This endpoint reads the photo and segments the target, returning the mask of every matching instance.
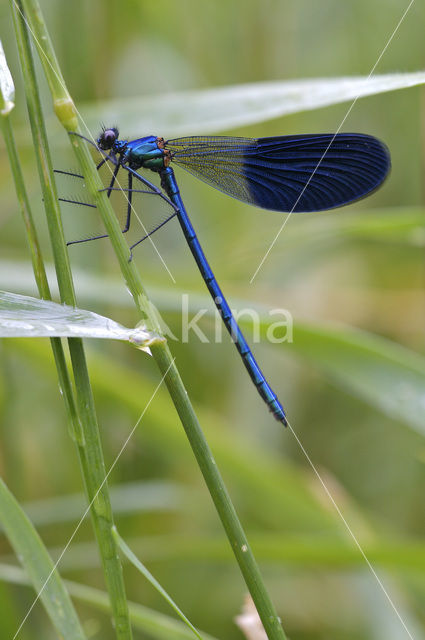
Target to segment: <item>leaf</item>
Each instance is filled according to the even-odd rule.
[[[334,385],[362,400],[394,419],[399,420],[425,436],[425,358],[418,354],[390,340],[377,335],[348,326],[338,325],[320,325],[303,323],[295,319],[293,325],[293,342],[280,343],[292,353],[301,355],[319,368]],[[263,336],[266,336],[271,347],[278,348],[277,340],[269,339],[268,333],[277,320],[276,316],[269,315],[268,309],[261,308],[251,302],[235,300],[234,307],[258,311],[258,320]],[[212,316],[211,304],[208,297],[197,294],[190,298],[190,309],[194,314],[201,309],[206,309],[206,315]],[[178,301],[174,306],[168,299],[161,297],[160,312],[173,311],[181,312]],[[252,330],[252,318],[247,319],[247,315],[241,315],[239,322],[242,326],[248,322],[248,328]]]
[[[341,536],[341,521],[335,511],[334,531],[325,533],[316,527],[288,534],[281,530],[270,530],[266,532],[250,532],[250,541],[259,562],[277,567],[278,565],[311,571],[312,569],[345,570],[366,568],[364,558],[350,536]],[[212,565],[232,565],[232,557],[225,539],[219,538],[213,534],[184,533],[174,531],[173,533],[138,536],[131,539],[132,548],[143,554],[146,562],[172,564],[176,562],[189,563],[201,562]],[[395,538],[371,531],[369,526],[369,531],[361,536],[363,549],[366,556],[374,566],[395,572],[416,572],[421,576],[425,570],[425,544],[422,539],[407,536]],[[94,542],[75,543],[63,559],[63,571],[95,570],[101,565]],[[55,547],[51,549],[51,555],[59,553],[59,548]],[[0,577],[3,571],[0,563]]]
[[[0,291],[0,337],[76,337],[113,339],[130,341],[145,351],[149,345],[161,338],[141,327],[134,329],[128,329],[108,318],[99,315],[93,312],[22,295]]]
[[[289,345],[285,343],[285,348],[309,360],[320,369],[333,384],[357,397],[393,418],[398,420],[423,434],[425,433],[425,421],[423,417],[425,410],[425,358],[389,340],[376,335],[347,326],[319,326],[294,321],[294,342]],[[153,296],[160,313],[181,313],[181,297],[172,290],[152,289]],[[233,299],[233,308],[249,308],[258,311],[263,334],[277,318],[269,317],[267,308],[262,308],[250,301]],[[189,311],[195,313],[205,307],[208,316],[212,314],[209,296],[197,293],[189,295]],[[83,274],[79,286],[83,291],[85,285],[87,296],[89,290],[103,298],[101,283],[96,287],[97,279],[91,276],[87,281]],[[126,304],[126,297],[120,296],[118,285],[115,292],[113,283],[108,283],[108,292],[113,291],[116,304]],[[22,265],[17,264],[16,272],[20,272],[19,279],[23,276]],[[243,326],[243,315],[240,320]],[[247,334],[248,342],[251,337]],[[270,345],[275,348],[279,345]]]
[[[166,136],[206,134],[260,122],[286,115],[319,108],[377,94],[425,84],[425,71],[419,72],[333,78],[320,78],[285,81],[253,83],[198,91],[189,91],[144,97],[121,98],[81,107],[81,111],[86,124],[94,135],[98,131],[100,121],[107,123],[124,123],[126,135],[137,135],[156,134]]]
[[[192,632],[200,640],[202,640],[202,637],[171,597],[132,551],[119,534],[115,526],[112,531],[115,541],[123,554],[138,570],[158,592],[162,597],[176,613],[182,621]]]
[[[303,323],[294,319],[294,339],[292,343],[283,343],[284,348],[302,356],[320,369],[333,384],[359,398],[394,419],[399,420],[425,436],[425,358],[406,348],[388,339],[348,326],[337,325],[327,326]],[[277,320],[276,316],[269,315],[268,310],[248,301],[234,300],[234,307],[258,311],[258,319],[263,336]],[[155,296],[160,312],[172,312],[181,313],[181,299],[170,294]],[[190,312],[195,313],[204,308],[208,317],[213,313],[209,296],[198,294],[189,297]],[[252,330],[252,318],[242,315],[239,320],[241,327],[248,322],[248,328]],[[279,344],[269,344],[273,348],[278,348]],[[251,337],[247,334],[248,342]]]
[[[334,385],[360,398],[389,416],[410,426],[421,434],[425,436],[425,358],[387,339],[349,327],[321,327],[295,322],[294,331],[294,342],[288,347],[313,362],[327,375]]]
[[[67,591],[45,547],[33,526],[2,480],[0,480],[0,519],[9,540],[26,571],[37,594],[40,598],[53,624],[61,637],[65,640],[84,640],[85,636]]]
[[[390,243],[405,244],[414,247],[422,248],[425,244],[425,209],[421,207],[390,207],[392,208],[366,209],[354,211],[347,211],[342,215],[327,215],[309,218],[307,235],[304,225],[289,225],[285,231],[289,238],[289,246],[296,237],[304,246],[309,242],[314,242],[318,239],[325,238],[335,242],[348,241],[355,239],[365,240],[383,243]]]
[[[2,44],[0,39],[0,116],[7,116],[14,107],[15,90],[12,76],[8,67]]]
[[[110,494],[113,511],[115,515],[122,514],[131,514],[145,512],[151,513],[160,512],[174,512],[181,509],[191,499],[195,501],[200,498],[198,494],[185,485],[179,485],[162,481],[140,481],[110,487]],[[48,525],[75,521],[80,518],[86,507],[86,501],[83,493],[78,493],[46,498],[32,501],[22,505],[24,510],[38,528]]]
[[[240,438],[240,434],[232,429],[232,423],[225,420],[221,413],[203,410],[200,405],[200,414],[218,464],[232,480],[233,485],[242,488],[242,493],[251,505],[261,500],[262,521],[281,530],[298,532],[302,531],[319,530],[324,534],[335,532],[335,515],[317,496],[317,488],[308,476],[287,458],[283,459],[278,450],[262,450],[247,438]],[[155,388],[151,379],[143,372],[107,356],[97,350],[91,354],[90,366],[94,388],[100,396],[117,403],[138,418],[142,407],[148,402]],[[183,434],[175,428],[176,416],[171,403],[151,403],[149,410],[150,417],[147,436],[158,456],[170,456],[190,465],[192,460]],[[30,341],[14,340],[13,346],[26,360],[31,367],[49,380],[53,379],[49,351],[41,341]],[[282,432],[271,416],[264,414],[264,425]],[[61,566],[73,567],[72,548],[63,559]],[[87,566],[93,556],[91,548],[84,560]],[[189,494],[189,505],[193,506],[197,499]],[[189,519],[191,506],[188,511],[183,510]]]
[[[134,602],[128,602],[133,627],[158,640],[191,640],[194,636],[185,624],[164,614]],[[75,598],[101,611],[110,612],[110,604],[108,594],[98,589],[68,580],[65,583],[70,594]],[[10,565],[0,564],[0,578],[12,584],[28,585],[28,578],[22,570]],[[216,640],[211,636],[203,632],[202,636],[204,640]]]

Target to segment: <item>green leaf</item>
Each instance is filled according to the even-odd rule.
[[[425,243],[425,209],[421,207],[393,207],[377,209],[365,209],[353,211],[345,211],[343,215],[322,215],[309,218],[307,235],[305,226],[301,224],[288,225],[285,231],[288,249],[292,249],[292,243],[296,240],[305,247],[307,243],[316,244],[323,239],[335,243],[357,239],[383,243],[387,242],[410,245],[416,247],[423,247]]]
[[[99,315],[93,312],[55,303],[51,301],[0,291],[0,337],[61,337],[98,338],[122,340],[130,341],[145,350],[155,341],[161,338],[141,327],[134,329],[128,329],[108,318]]]
[[[110,487],[110,494],[114,515],[123,514],[127,515],[136,513],[175,512],[182,509],[190,500],[197,501],[199,494],[186,485],[179,485],[163,481],[139,481]],[[79,519],[86,508],[86,501],[82,492],[30,501],[22,505],[24,510],[37,527],[52,525],[57,525],[58,523],[73,522]]]
[[[45,547],[33,526],[19,505],[2,480],[0,478],[0,519],[9,540],[22,564],[25,568],[36,592],[43,604],[53,624],[61,637],[65,640],[84,640],[85,636],[67,591]]]
[[[325,374],[328,379],[335,385],[366,402],[377,409],[411,427],[421,434],[425,434],[425,422],[422,418],[425,410],[425,358],[389,340],[373,334],[346,326],[319,326],[294,321],[294,342],[290,344],[284,343],[284,347],[310,361]],[[181,313],[181,298],[173,291],[152,288],[153,297],[161,313]],[[250,301],[233,299],[233,307],[238,308],[251,308],[258,311],[264,335],[274,320],[268,316],[268,308],[262,308]],[[202,308],[208,309],[207,316],[212,314],[209,296],[197,293],[189,296],[189,311],[195,312]],[[81,292],[84,293],[84,288],[103,298],[101,281],[97,289],[97,279],[93,277],[86,280],[82,273]],[[128,297],[120,293],[120,288],[109,282],[104,295],[108,299],[106,291],[113,292],[116,303],[125,304]],[[23,267],[18,264],[15,272],[20,272],[19,279],[23,277]],[[243,315],[240,320],[242,326],[244,322]],[[278,349],[280,345],[270,345]]]
[[[280,531],[250,533],[251,543],[260,562],[272,565],[292,566],[298,570],[326,569],[333,570],[366,569],[364,558],[349,535],[341,535],[340,519],[336,513],[334,532],[329,534],[316,529],[289,534]],[[147,562],[170,564],[178,562],[232,565],[232,557],[225,539],[215,536],[175,532],[171,534],[157,534],[150,536],[139,536],[131,539],[132,548],[143,554]],[[422,539],[407,537],[386,537],[382,534],[371,531],[370,527],[360,538],[363,551],[372,564],[383,569],[400,572],[409,571],[422,575],[425,570],[425,544]],[[74,543],[64,559],[64,570],[79,571],[99,568],[100,564],[94,542]],[[56,547],[50,550],[52,555],[60,551]]]
[[[425,71],[419,72],[333,78],[319,78],[290,81],[262,82],[197,91],[191,91],[106,101],[82,107],[81,112],[86,124],[92,132],[97,132],[100,120],[107,123],[124,122],[126,131],[157,132],[165,136],[215,132],[260,122],[286,115],[319,108],[385,92],[416,86],[425,83]]]
[[[8,67],[2,44],[0,39],[0,116],[7,116],[14,107],[15,90],[12,76]]]
[[[302,531],[319,530],[325,533],[333,533],[335,529],[335,515],[317,496],[317,489],[306,474],[277,451],[261,451],[249,438],[241,439],[239,433],[232,430],[232,424],[224,419],[221,412],[202,411],[202,417],[207,426],[209,438],[218,461],[233,485],[239,487],[249,503],[261,502],[262,518],[271,526],[288,531]],[[97,350],[91,354],[90,363],[94,386],[99,396],[115,401],[138,418],[141,406],[148,401],[155,387],[149,377],[120,361],[106,357]],[[184,439],[175,427],[175,413],[170,403],[151,403],[149,410],[150,417],[148,438],[161,456],[166,455],[183,460],[190,465],[191,459]],[[13,346],[29,365],[49,380],[52,375],[48,351],[42,342],[15,340]],[[67,567],[72,565],[72,549],[63,560]],[[184,511],[185,517],[190,518],[190,509]],[[265,425],[267,419],[274,425],[272,417],[265,416]],[[189,496],[189,504],[193,504],[196,499]],[[91,549],[88,558],[92,557]],[[279,509],[274,508],[279,503]]]
[[[133,626],[156,640],[191,640],[194,636],[185,624],[166,615],[134,602],[129,602],[129,610]],[[101,611],[110,612],[110,606],[107,593],[95,588],[67,580],[65,583],[70,594],[75,598]],[[3,564],[0,567],[0,578],[12,584],[27,585],[29,580],[23,571],[17,567]],[[203,640],[216,640],[211,635],[202,633]]]
[[[295,319],[293,327],[293,343],[281,342],[280,344],[291,353],[299,354],[319,368],[334,385],[362,400],[394,419],[399,420],[425,436],[425,358],[418,354],[390,340],[377,335],[348,326],[338,325],[319,325],[300,322]],[[268,332],[276,321],[276,316],[270,316],[267,310],[247,301],[233,300],[235,308],[258,310],[260,327],[263,335],[268,338]],[[190,310],[195,313],[201,308],[206,309],[206,315],[212,315],[211,304],[208,297],[197,294],[190,298]],[[160,298],[158,305],[161,312],[172,311],[180,313],[181,309],[179,301],[172,302],[172,295]],[[252,329],[252,319],[242,315],[239,320],[240,324]],[[270,348],[280,348],[270,339]]]
[[[113,535],[117,544],[121,551],[125,556],[138,570],[158,592],[177,614],[192,632],[200,640],[202,640],[202,637],[171,597],[132,551],[118,533],[118,532],[115,526],[113,529]]]
[[[387,339],[349,327],[320,327],[296,322],[294,329],[294,341],[289,348],[316,364],[329,378],[334,385],[360,398],[389,416],[408,425],[425,436],[425,358]]]

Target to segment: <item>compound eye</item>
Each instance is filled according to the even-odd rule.
[[[106,150],[111,149],[118,137],[118,131],[114,127],[109,129],[105,129],[102,133],[98,139],[98,145],[101,149]]]

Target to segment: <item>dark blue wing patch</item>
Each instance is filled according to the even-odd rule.
[[[363,134],[332,134],[302,135],[255,139],[224,137],[193,137],[167,141],[166,146],[171,152],[172,160],[199,178],[233,197],[265,209],[288,212],[308,212],[330,209],[348,204],[369,195],[381,185],[390,170],[390,155],[386,146],[376,138]]]

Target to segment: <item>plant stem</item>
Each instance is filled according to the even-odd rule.
[[[173,358],[166,342],[151,346],[151,351],[162,374],[187,436],[247,585],[261,619],[269,640],[286,640],[285,634],[263,581],[257,564],[250,548],[243,529],[199,423]],[[134,261],[129,261],[130,253],[111,205],[105,191],[100,191],[103,187],[86,143],[80,137],[72,135],[71,140],[85,179],[86,186],[97,207],[116,254],[125,282],[132,295],[141,317],[149,329],[161,335],[161,330],[154,309],[147,297]],[[40,52],[40,57],[52,94],[56,113],[65,128],[69,131],[69,105],[72,101],[66,89],[53,50]],[[35,0],[25,0],[26,6],[32,10],[27,13],[38,42],[42,42],[44,47],[52,47],[40,10]],[[62,103],[66,105],[63,116],[60,107]],[[74,132],[80,132],[75,127]]]
[[[92,519],[98,543],[104,571],[105,579],[109,593],[116,635],[119,640],[131,640],[132,636],[121,564],[112,534],[113,518],[108,489],[105,479],[105,469],[97,421],[82,340],[74,338],[68,341],[75,381],[80,430],[76,435],[78,453],[87,496],[91,507]],[[28,109],[42,190],[61,298],[62,302],[76,306],[75,296],[70,267],[62,228],[53,172],[36,79],[27,26],[22,0],[11,0],[19,51],[24,78]],[[67,122],[74,121],[71,116]]]
[[[167,343],[162,342],[151,346],[151,352],[160,370],[178,414],[232,548],[269,639],[274,640],[285,640],[285,635],[244,532],[216,463],[204,435]],[[91,196],[95,201],[117,256],[124,278],[143,319],[149,329],[161,335],[161,330],[154,311],[145,292],[134,261],[129,261],[130,253],[109,200],[104,191],[100,191],[103,187],[88,149],[86,143],[76,136],[71,136],[77,157],[85,177],[86,186]]]
[[[4,138],[14,181],[17,196],[27,236],[36,284],[41,298],[48,300],[52,300],[41,251],[33,219],[15,142],[10,121],[10,112],[0,116],[0,124]],[[66,406],[66,413],[70,422],[71,435],[75,438],[75,433],[79,431],[78,419],[72,385],[66,364],[62,341],[58,338],[51,338],[50,340],[59,379],[59,384]]]

